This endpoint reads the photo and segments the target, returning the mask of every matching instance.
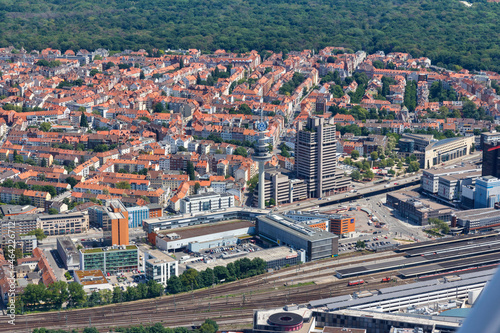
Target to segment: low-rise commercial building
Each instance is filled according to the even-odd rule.
[[[330,223],[330,232],[340,236],[351,233],[355,232],[355,217],[344,214],[332,214],[329,219]]]
[[[234,196],[228,193],[204,193],[202,194],[194,195],[184,198],[180,200],[180,212],[184,214],[215,211],[229,208],[234,207],[235,203]]]
[[[118,246],[113,246],[100,248],[86,249],[80,249],[80,270],[100,270],[105,274],[119,272],[127,272],[138,269],[139,263],[138,248],[134,245],[122,245]]]
[[[257,217],[257,234],[262,237],[279,245],[288,245],[295,249],[301,249],[305,250],[306,256],[306,261],[310,261],[323,258],[331,257],[338,254],[338,236],[318,228],[314,229],[303,225],[282,215],[276,214],[262,215]]]
[[[494,207],[496,203],[500,202],[500,179],[492,176],[485,176],[477,179],[476,182],[474,194],[474,208],[490,208]]]
[[[425,154],[424,161],[421,161],[421,167],[427,169],[441,164],[448,161],[459,159],[471,153],[471,150],[475,143],[474,136],[463,137],[457,137],[444,139],[439,141],[430,143],[425,149]]]
[[[203,249],[232,245],[237,244],[239,237],[250,235],[255,233],[255,226],[252,222],[246,221],[227,221],[214,224],[189,227],[182,228],[178,228],[168,233],[156,235],[155,243],[157,248],[163,250],[177,250],[182,248],[186,248],[193,252],[198,252]]]
[[[75,270],[74,275],[75,282],[76,282],[82,285],[84,290],[88,293],[101,290],[112,290],[112,285],[108,281],[101,270]]]
[[[474,175],[481,172],[481,166],[470,165],[470,166],[457,167],[451,168],[435,168],[423,170],[422,179],[422,189],[428,193],[437,194],[439,191],[439,185],[440,177],[447,176],[454,176],[461,175],[465,174]]]

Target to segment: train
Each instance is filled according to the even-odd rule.
[[[383,283],[386,282],[390,282],[391,281],[391,277],[386,277],[382,278],[381,282]]]
[[[352,281],[348,282],[348,286],[352,286],[364,284],[366,282],[363,280],[354,280],[356,281]]]

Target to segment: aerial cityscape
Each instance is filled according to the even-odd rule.
[[[51,44],[42,37],[43,48],[29,36],[20,48],[7,33],[0,41],[0,332],[68,333],[125,332],[211,333],[220,332],[265,333],[298,331],[302,333],[410,333],[465,332],[487,292],[500,261],[500,79],[494,58],[484,58],[484,65],[445,62],[434,53],[386,51],[377,44],[355,49],[341,44],[292,50],[264,46],[254,50],[237,47],[201,49],[199,40],[186,48],[114,48],[105,42],[92,49]],[[461,11],[470,4],[461,0]]]

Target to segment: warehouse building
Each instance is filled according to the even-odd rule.
[[[338,254],[338,237],[335,235],[318,228],[310,228],[299,223],[282,215],[275,214],[257,216],[257,225],[256,229],[259,236],[279,245],[288,245],[294,249],[303,249],[306,253],[306,261],[310,261],[318,259],[330,257]]]
[[[194,214],[187,214],[172,216],[165,216],[143,220],[143,230],[148,234],[177,228],[203,224],[234,220],[246,220],[253,221],[258,215],[267,214],[269,211],[257,209],[243,209],[238,207],[234,207],[218,212],[210,212]],[[149,240],[153,242],[154,238]]]
[[[255,226],[251,221],[233,221],[221,222],[216,224],[195,226],[175,229],[164,234],[156,234],[155,243],[157,248],[161,250],[173,251],[185,248],[193,252],[198,252],[203,249],[206,249],[237,244],[240,237],[250,235],[255,233]]]

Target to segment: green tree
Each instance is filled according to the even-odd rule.
[[[51,124],[48,122],[44,122],[40,124],[39,129],[44,132],[49,132],[51,128]]]
[[[71,177],[67,177],[64,181],[69,184],[70,184],[72,188],[78,184],[78,182],[74,177],[70,176]]]
[[[54,215],[59,213],[57,209],[53,208],[49,208],[48,213],[50,215]]]
[[[198,182],[196,182],[194,187],[195,193],[199,193],[198,192],[201,187],[200,183]]]
[[[351,172],[351,176],[352,180],[359,181],[361,178],[361,174],[358,170],[354,170]]]
[[[374,174],[372,170],[371,169],[367,170],[364,174],[364,178],[367,179],[372,180],[374,178]]]
[[[41,161],[41,167],[46,167],[47,165],[47,161],[44,157]]]
[[[89,124],[88,125],[87,115],[86,117],[85,112],[82,112],[80,119],[80,127],[83,127],[88,128]]]
[[[370,156],[373,161],[374,161],[378,160],[379,156],[377,152],[376,151],[372,151],[374,152],[371,152]]]
[[[191,161],[187,161],[186,171],[189,176],[190,180],[194,180],[196,179],[194,166],[192,162]]]
[[[355,150],[354,149],[351,153],[351,158],[355,160],[357,160],[358,159],[360,155],[359,151]]]
[[[359,239],[356,243],[356,248],[360,249],[364,249],[366,245],[365,242],[366,241],[360,240]]]
[[[27,235],[32,235],[36,236],[37,240],[40,241],[46,238],[47,236],[43,231],[43,229],[38,228],[34,230],[28,232]]]
[[[245,157],[247,157],[247,150],[243,147],[237,147],[234,151],[234,155],[239,155]]]
[[[120,181],[115,184],[115,188],[120,189],[131,189],[131,186],[129,182],[125,181]]]
[[[76,282],[73,282],[68,284],[69,297],[68,301],[70,307],[79,307],[83,305],[86,301],[86,294],[83,288],[83,286]]]

